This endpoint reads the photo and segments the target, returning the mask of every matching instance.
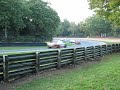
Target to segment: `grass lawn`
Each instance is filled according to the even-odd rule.
[[[68,46],[71,46],[75,44],[68,42],[64,43]]]
[[[48,46],[12,46],[10,47],[0,47],[0,50],[13,50],[24,49],[28,49],[32,48],[33,49],[44,48],[48,48]],[[71,46],[75,44],[69,43],[65,43],[68,45],[66,46]]]
[[[16,90],[120,90],[120,53],[116,53],[118,54],[112,54],[104,57],[102,61],[96,64],[93,64],[88,67],[78,68],[73,70],[73,69],[68,72],[57,75],[56,75],[45,77],[40,78],[42,77],[36,79],[31,82],[26,83],[26,84],[16,87]]]
[[[0,50],[13,50],[24,49],[28,49],[33,48],[31,49],[44,48],[48,46],[12,46],[10,47],[0,47]]]
[[[107,44],[120,44],[117,42],[111,42],[101,41]]]

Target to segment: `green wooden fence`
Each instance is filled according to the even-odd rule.
[[[0,56],[0,80],[3,80],[3,58],[4,57]]]
[[[46,51],[42,51],[30,53],[20,54],[6,55],[0,56],[0,82],[1,80],[5,81],[9,81],[14,80],[23,76],[30,73],[35,73],[46,70],[54,68],[59,69],[64,65],[72,64],[76,65],[75,64],[83,61],[87,62],[89,59],[89,61],[94,60],[98,60],[103,56],[107,54],[109,54],[113,52],[120,52],[120,44],[113,44],[111,45],[102,45],[86,47],[74,48],[70,48],[55,50]]]

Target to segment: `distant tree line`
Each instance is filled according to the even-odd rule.
[[[0,0],[0,41],[31,41],[36,42],[48,40],[52,38],[56,32],[58,26],[60,22],[60,19],[56,11],[55,11],[48,5],[50,4],[41,0]]]
[[[120,36],[120,28],[118,27],[115,28],[114,26],[113,28],[113,24],[104,18],[96,15],[92,15],[94,16],[88,18],[84,21],[81,22],[77,24],[73,23],[75,22],[70,22],[66,19],[62,22],[61,23],[59,26],[59,31],[60,31],[58,35],[58,36],[71,37],[89,37],[87,36],[92,37],[99,37],[114,36]]]
[[[84,37],[85,35],[84,31],[81,30],[81,28],[80,24],[75,24],[74,22],[70,22],[66,19],[62,22],[61,22],[58,28],[59,29],[58,32],[59,30],[58,36],[69,37],[74,37],[75,36],[80,37]]]

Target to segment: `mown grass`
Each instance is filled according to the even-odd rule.
[[[12,46],[10,47],[0,47],[0,50],[12,50],[25,49],[30,49],[33,48],[31,49],[43,48],[47,48],[47,46]]]
[[[118,42],[113,42],[101,41],[107,44],[118,44]]]
[[[66,45],[69,46],[75,45],[74,44],[69,42],[65,42]]]
[[[104,57],[102,61],[96,64],[93,64],[88,67],[79,68],[72,70],[69,72],[64,73],[59,75],[55,75],[41,78],[40,76],[40,78],[27,83],[21,86],[16,87],[16,90],[120,90],[120,53],[116,54],[109,55]]]
[[[0,50],[12,50],[25,49],[37,49],[40,48],[38,49],[43,48],[48,48],[48,46],[11,46],[9,47],[0,47]],[[74,44],[67,42],[66,43],[67,46],[71,46],[74,45]]]

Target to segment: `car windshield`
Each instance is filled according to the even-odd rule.
[[[60,40],[56,42],[58,43],[56,44],[64,44],[64,42]]]

